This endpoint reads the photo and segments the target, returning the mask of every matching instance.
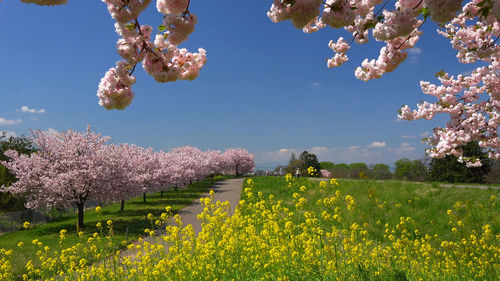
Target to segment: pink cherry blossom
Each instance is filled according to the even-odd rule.
[[[223,171],[228,174],[240,175],[252,172],[255,166],[253,155],[249,153],[245,149],[237,148],[233,148],[231,149],[227,149],[221,156]]]
[[[129,64],[124,61],[118,61],[116,67],[109,69],[101,80],[98,88],[97,95],[99,98],[99,104],[107,109],[123,109],[129,105],[134,97],[134,93],[132,91],[131,86],[135,81],[135,77],[129,74]]]
[[[163,14],[179,14],[184,12],[187,8],[189,1],[190,0],[157,0],[156,5],[158,12],[162,13]]]
[[[42,6],[51,6],[58,5],[67,4],[67,0],[21,0],[21,2],[28,3],[30,3]]]

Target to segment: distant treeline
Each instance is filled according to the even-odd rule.
[[[432,159],[428,158],[417,160],[411,160],[407,158],[400,159],[394,163],[395,171],[391,171],[389,165],[381,163],[377,164],[355,163],[349,164],[328,162],[330,161],[319,162],[315,155],[305,151],[297,158],[293,152],[287,166],[279,166],[275,169],[275,173],[283,172],[295,174],[296,170],[299,169],[301,175],[307,175],[306,168],[312,166],[318,170],[328,170],[333,178],[351,178],[356,179],[361,177],[372,179],[394,179],[414,181],[430,181],[454,183],[500,183],[500,161],[489,159],[487,157],[487,153],[483,152],[477,142],[471,142],[463,147],[464,157],[474,157],[480,159],[483,165],[479,167],[468,168],[464,163],[459,163],[457,157],[450,155],[440,159]]]

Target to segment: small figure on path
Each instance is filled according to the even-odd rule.
[[[296,177],[300,177],[300,172],[299,168],[297,168],[295,173],[296,175]]]

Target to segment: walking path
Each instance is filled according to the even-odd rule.
[[[210,190],[214,191],[214,202],[218,201],[222,202],[229,201],[231,206],[230,215],[234,213],[235,209],[239,202],[241,190],[243,184],[244,178],[239,178],[237,179],[229,179],[216,182]],[[201,213],[203,209],[199,199],[196,199],[192,204],[183,208],[179,213],[184,226],[191,224],[196,236],[202,230],[201,223],[197,218],[197,215]],[[163,227],[156,231],[156,236],[143,238],[143,241],[146,241],[150,243],[163,243],[161,237],[165,232],[164,227]],[[121,252],[121,257],[129,257],[133,258],[138,251],[134,249],[128,249]],[[209,197],[209,193],[207,191],[201,198]],[[172,223],[171,219],[168,223]]]

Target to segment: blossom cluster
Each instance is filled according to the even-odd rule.
[[[443,27],[437,32],[449,39],[452,47],[457,50],[457,59],[462,63],[474,63],[478,62],[482,65],[470,74],[455,77],[445,72],[437,73],[442,86],[437,86],[428,82],[421,82],[422,91],[437,98],[435,103],[426,102],[419,104],[417,110],[411,110],[407,105],[401,109],[399,117],[406,120],[423,119],[431,119],[438,113],[448,114],[450,119],[445,128],[436,128],[432,137],[428,138],[429,156],[439,158],[451,154],[455,155],[469,166],[481,166],[480,160],[463,157],[460,147],[473,140],[478,141],[483,148],[489,152],[489,158],[500,159],[500,144],[498,132],[500,101],[500,47],[497,42],[500,35],[500,0],[469,0],[462,6],[462,0],[396,0],[393,11],[385,9],[388,1],[374,0],[328,0],[323,3],[323,9],[320,15],[321,3],[315,0],[292,1],[288,0],[274,0],[268,15],[273,22],[291,20],[294,25],[307,33],[314,32],[327,26],[334,28],[343,28],[352,34],[352,39],[348,44],[341,36],[336,43],[331,40],[328,45],[336,54],[326,62],[329,69],[344,64],[348,59],[347,53],[353,40],[362,45],[368,42],[370,29],[373,39],[386,43],[381,49],[377,59],[365,59],[354,73],[357,78],[364,81],[379,78],[383,75],[396,69],[408,56],[407,50],[413,48],[422,35],[421,27],[429,18]]]
[[[67,0],[21,0],[21,2],[27,3],[34,4],[42,6],[51,6],[58,5],[67,4]]]
[[[427,152],[432,157],[440,158],[450,154],[457,156],[461,162],[465,162],[470,167],[482,166],[479,159],[463,157],[461,147],[471,141],[476,140],[483,149],[489,151],[489,157],[493,159],[500,159],[500,142],[498,131],[500,124],[500,47],[496,42],[500,34],[500,23],[497,15],[491,14],[472,25],[467,23],[479,17],[481,1],[475,0],[466,4],[459,15],[445,25],[445,30],[439,30],[440,34],[450,39],[453,48],[457,50],[457,57],[460,62],[465,63],[481,62],[483,66],[476,68],[469,74],[451,75],[443,71],[437,74],[441,85],[420,81],[421,90],[426,94],[433,96],[438,100],[434,103],[424,102],[418,105],[416,110],[411,110],[407,105],[401,108],[399,117],[406,120],[425,119],[432,119],[436,114],[445,113],[449,115],[450,119],[445,128],[434,128],[434,134],[426,140],[431,147]]]
[[[164,15],[163,23],[159,28],[161,32],[152,39],[151,34],[153,30],[151,26],[139,24],[138,18],[142,11],[150,4],[151,0],[104,0],[112,17],[116,20],[115,27],[116,31],[121,37],[117,42],[116,46],[118,53],[124,60],[118,62],[116,68],[112,68],[106,72],[99,85],[97,93],[99,104],[107,109],[123,109],[130,104],[134,95],[130,86],[136,81],[132,74],[138,63],[142,63],[144,70],[159,82],[170,82],[178,80],[193,80],[198,76],[199,72],[206,62],[206,51],[200,47],[197,53],[193,53],[184,48],[178,48],[178,45],[184,42],[194,30],[197,19],[195,15],[189,12],[189,0],[157,0],[157,10]]]

